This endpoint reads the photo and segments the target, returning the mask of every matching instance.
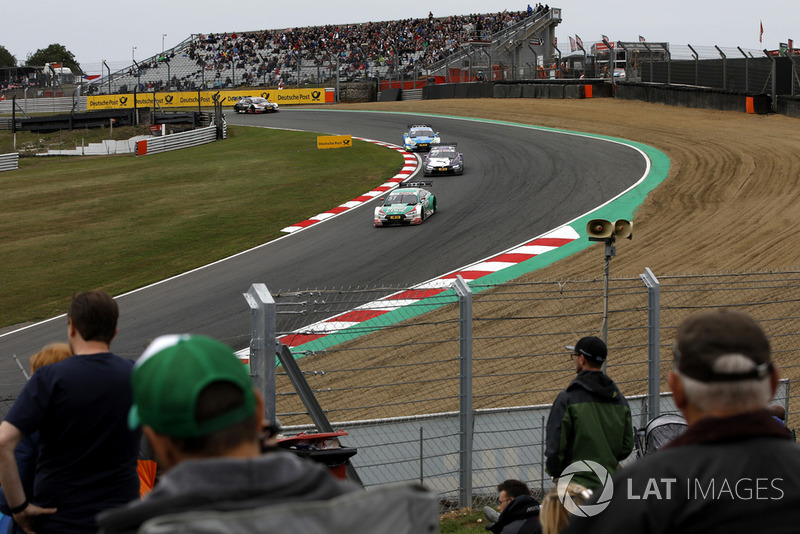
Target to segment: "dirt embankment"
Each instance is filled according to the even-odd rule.
[[[521,99],[469,99],[340,105],[340,108],[400,111],[486,118],[600,134],[637,141],[658,148],[670,158],[671,164],[668,179],[650,194],[635,216],[635,237],[614,260],[614,275],[638,275],[648,266],[656,273],[764,269],[794,267],[800,264],[800,250],[792,238],[800,212],[800,120],[778,115],[751,115],[742,113],[680,108],[642,102],[607,99],[561,100]],[[566,259],[551,267],[534,273],[536,278],[564,278],[594,275],[597,269],[596,251],[589,250]]]
[[[361,109],[478,117],[606,135],[644,143],[663,151],[671,160],[668,178],[650,194],[634,216],[635,238],[622,244],[613,264],[613,277],[637,277],[648,266],[656,274],[784,269],[800,266],[800,249],[795,244],[794,231],[800,216],[800,121],[780,115],[757,116],[739,113],[679,108],[640,102],[605,99],[570,100],[498,99],[475,99],[337,105],[342,109]],[[402,398],[412,403],[417,393],[393,389],[385,395],[368,384],[386,384],[385,362],[424,363],[431,360],[423,351],[409,351],[415,340],[399,337],[388,342],[382,337],[379,351],[367,349],[376,340],[360,339],[348,345],[349,352],[304,357],[303,368],[346,369],[358,368],[358,372],[338,376],[334,384],[317,383],[315,388],[336,387],[340,393],[324,400],[326,408],[357,418],[370,416],[369,412],[353,413],[354,406],[380,406],[386,409],[380,416],[407,414],[407,403],[390,410]],[[530,362],[525,358],[498,360],[497,347],[476,347],[475,375],[491,376],[500,364],[505,374],[489,387],[497,390],[526,393],[491,399],[489,405],[550,403],[555,393],[547,388],[566,386],[571,377],[569,370],[550,378],[550,386],[531,383]],[[601,279],[602,265],[597,247],[592,247],[524,277],[522,281],[542,280]],[[413,406],[413,413],[457,409],[456,387],[452,383],[439,404],[422,402]],[[453,378],[453,366],[424,366],[425,380],[438,381]],[[621,354],[618,350],[610,375],[621,374],[629,356],[641,361],[641,353]],[[647,383],[637,378],[626,387],[625,394],[643,393]],[[537,363],[540,368],[564,368],[563,359]],[[683,297],[687,306],[699,305],[698,296],[688,292]],[[536,318],[537,310],[519,309],[513,313]],[[480,335],[490,340],[496,335],[485,325]],[[784,376],[800,379],[798,368],[790,368]],[[587,309],[601,309],[599,298]],[[516,354],[532,354],[531,347],[527,347]],[[646,377],[646,370],[637,368],[635,374]],[[544,325],[549,318],[539,314]],[[396,377],[392,384],[405,382]],[[357,354],[358,366],[351,359]],[[537,331],[534,324],[527,331]]]

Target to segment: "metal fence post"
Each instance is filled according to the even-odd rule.
[[[473,423],[472,390],[472,292],[460,274],[453,285],[459,299],[460,349],[459,359],[460,365],[460,445],[459,449],[460,463],[460,494],[459,501],[461,507],[470,507],[472,503],[472,441]]]
[[[650,420],[660,414],[660,283],[650,269],[646,268],[645,272],[640,276],[648,290],[648,377],[648,412],[646,420]]]
[[[771,100],[772,98],[771,106],[771,110],[776,113],[777,109],[777,98],[776,91],[777,93],[776,76],[777,72],[776,61],[775,57],[770,54],[768,50],[764,49],[763,51],[771,60]]]
[[[266,416],[272,423],[276,423],[276,383],[275,358],[277,350],[276,337],[276,304],[265,284],[261,283],[251,284],[247,293],[243,294],[251,310],[251,337],[249,362],[254,385],[264,396]]]
[[[745,71],[745,89],[744,87],[745,92],[749,92],[749,69],[748,56],[741,48],[737,46],[737,48],[744,57]]]
[[[699,85],[699,55],[691,45],[686,45],[691,49],[695,64],[695,79],[694,83],[695,85]]]
[[[722,84],[723,90],[727,89],[727,71],[726,67],[727,57],[721,49],[716,45],[714,45],[720,55],[722,59],[722,64],[723,68],[722,70],[723,82]]]

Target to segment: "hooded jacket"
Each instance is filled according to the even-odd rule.
[[[520,495],[513,499],[502,512],[495,523],[486,527],[486,529],[496,534],[541,534],[542,529],[539,520],[539,503],[532,497],[528,495]]]
[[[168,471],[154,488],[144,499],[131,502],[127,506],[98,514],[97,521],[101,533],[135,533],[141,524],[152,517],[191,511],[225,511],[250,509],[272,504],[329,499],[359,489],[357,485],[334,478],[325,467],[310,460],[301,459],[293,453],[280,451],[252,458],[215,458],[183,461]]]
[[[545,452],[547,473],[554,477],[559,477],[566,467],[577,460],[589,460],[600,464],[609,475],[615,472],[619,463],[630,455],[633,449],[633,434],[631,412],[627,402],[612,379],[600,371],[582,370],[566,389],[559,394],[553,403],[547,423],[546,445]],[[576,472],[571,480],[592,490],[605,483],[592,470]]]

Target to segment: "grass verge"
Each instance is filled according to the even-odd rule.
[[[356,140],[350,149],[317,150],[315,133],[228,126],[229,140],[153,156],[21,158],[18,170],[0,173],[0,258],[0,327],[62,314],[71,293],[96,287],[116,295],[171,276],[280,237],[280,229],[355,198],[396,174],[404,162],[399,152]]]
[[[462,509],[450,511],[440,515],[440,530],[441,534],[474,534],[487,532],[485,528],[488,524],[482,510],[463,508]]]

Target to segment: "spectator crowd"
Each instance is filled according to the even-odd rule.
[[[122,92],[130,91],[134,86],[141,90],[179,90],[216,89],[255,85],[276,86],[281,83],[292,85],[298,83],[298,66],[304,70],[300,82],[316,76],[334,77],[337,64],[340,78],[348,81],[370,77],[409,77],[425,73],[428,68],[458,52],[470,42],[488,40],[527,18],[543,16],[549,8],[545,5],[538,4],[528,10],[440,17],[414,18],[393,21],[195,35],[186,43],[155,57],[136,63],[129,68],[114,74],[113,78]],[[100,92],[103,83],[91,85],[90,92]]]

